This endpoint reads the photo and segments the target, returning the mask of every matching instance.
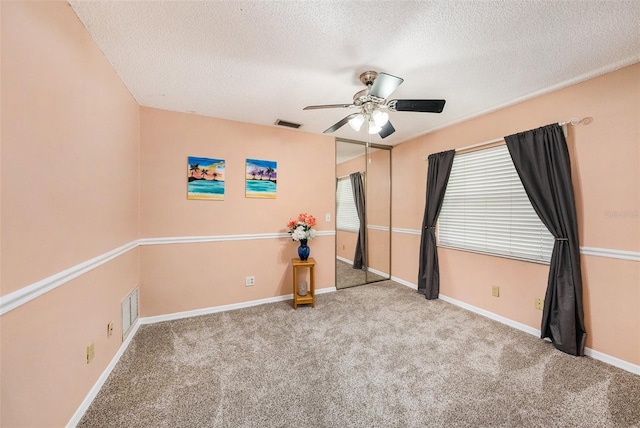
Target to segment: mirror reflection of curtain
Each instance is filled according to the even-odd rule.
[[[358,172],[350,174],[350,178],[353,191],[354,201],[360,224],[355,251],[353,264],[353,268],[356,269],[367,270],[367,265],[366,222],[365,197],[363,183],[361,174]]]
[[[369,143],[336,139],[336,175],[337,179],[336,200],[336,288],[341,289],[389,279],[391,260],[391,148]]]

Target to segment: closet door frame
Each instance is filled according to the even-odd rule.
[[[391,270],[392,250],[392,230],[391,226],[392,222],[392,211],[391,207],[392,193],[392,146],[383,145],[367,142],[340,138],[336,138],[335,142],[336,154],[336,171],[335,175],[337,184],[338,178],[345,178],[344,174],[340,175],[338,168],[338,148],[341,143],[353,144],[363,146],[364,150],[364,163],[363,168],[365,195],[368,202],[370,191],[374,191],[369,184],[369,172],[370,154],[380,150],[388,151],[388,225],[373,225],[378,227],[376,233],[385,228],[387,232],[388,252],[386,259],[387,276],[383,279],[379,276],[367,270],[364,283],[359,285],[390,279],[392,274]],[[339,249],[337,221],[337,203],[334,215],[334,219],[336,219],[336,261],[340,252]],[[369,247],[369,229],[367,226],[367,245],[368,263],[370,263],[370,257],[371,251],[376,249]],[[338,284],[338,271],[336,268],[336,287]]]

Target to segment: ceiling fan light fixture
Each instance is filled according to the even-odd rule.
[[[376,125],[381,128],[385,125],[386,125],[389,120],[389,116],[388,113],[378,110],[374,110],[371,116]]]
[[[368,133],[371,134],[375,134],[379,133],[382,129],[382,125],[378,125],[373,118],[370,118],[368,122]]]
[[[365,121],[365,116],[362,114],[357,114],[357,115],[351,118],[348,122],[351,127],[357,132],[361,129],[361,127]]]

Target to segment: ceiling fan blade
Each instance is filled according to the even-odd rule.
[[[389,110],[394,111],[428,112],[431,113],[442,113],[446,100],[441,99],[437,100],[424,100],[392,100],[387,103]]]
[[[372,85],[369,94],[370,95],[384,100],[394,92],[400,85],[404,80],[401,78],[384,73],[379,73]]]
[[[359,113],[354,113],[347,116],[326,130],[322,133],[330,133],[334,132],[340,128],[347,123],[350,119],[358,114]]]
[[[345,108],[354,107],[354,105],[352,104],[333,104],[329,105],[318,105],[308,106],[302,109],[305,110],[325,109],[327,108]]]
[[[388,121],[382,128],[380,132],[379,131],[379,136],[383,139],[395,132],[395,128],[392,125],[390,121]]]

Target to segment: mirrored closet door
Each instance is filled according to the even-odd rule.
[[[391,147],[374,145],[363,142],[338,139],[336,145],[336,285],[338,289],[384,280],[390,278],[390,232],[391,220],[390,216],[391,190]]]

